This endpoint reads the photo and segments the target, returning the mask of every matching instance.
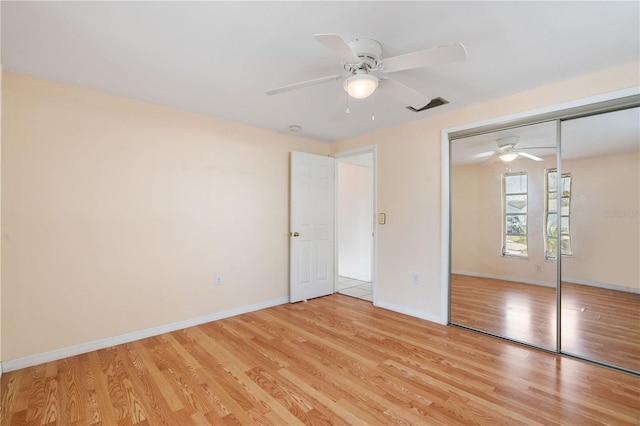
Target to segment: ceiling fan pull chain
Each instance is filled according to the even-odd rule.
[[[346,91],[345,93],[347,101],[346,105],[346,111],[345,111],[348,115],[350,112],[349,103],[349,99],[350,97]],[[347,86],[349,84],[348,80],[347,82]]]
[[[375,94],[376,93],[372,94],[372,115],[371,120],[374,121],[375,119]]]

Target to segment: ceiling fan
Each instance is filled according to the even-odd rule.
[[[469,158],[476,159],[490,157],[497,155],[499,159],[505,162],[510,162],[519,157],[524,157],[536,161],[545,161],[541,158],[523,151],[523,149],[531,150],[532,149],[555,149],[555,147],[538,147],[518,148],[519,142],[519,136],[510,136],[497,139],[496,141],[498,149],[473,155]]]
[[[406,70],[466,60],[466,48],[460,43],[442,46],[387,58],[381,60],[382,46],[378,41],[367,38],[359,38],[348,43],[338,34],[315,34],[314,38],[332,52],[342,61],[345,72],[341,74],[318,78],[268,90],[266,94],[271,95],[338,80],[344,80],[343,85],[344,90],[352,97],[358,99],[364,99],[371,95],[381,84],[392,94],[407,105],[419,110],[432,100],[419,92],[388,77],[385,74]]]

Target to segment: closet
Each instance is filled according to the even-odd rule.
[[[640,112],[638,96],[608,102],[449,134],[449,202],[450,224],[449,323],[542,349],[584,359],[636,374],[640,373],[640,226]]]

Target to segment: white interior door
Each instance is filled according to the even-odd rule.
[[[334,162],[334,158],[298,152],[291,152],[290,249],[290,302],[297,302],[334,293]]]

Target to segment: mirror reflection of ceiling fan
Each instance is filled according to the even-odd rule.
[[[343,62],[344,73],[305,81],[269,90],[265,93],[271,95],[338,80],[343,80],[343,88],[352,98],[361,99],[369,97],[379,86],[383,86],[395,97],[402,101],[405,105],[418,109],[423,107],[429,103],[431,99],[411,88],[389,78],[386,74],[407,70],[426,67],[453,62],[466,60],[466,48],[461,44],[452,44],[381,59],[382,47],[380,43],[372,39],[362,38],[347,43],[338,34],[315,34],[314,38],[337,56]]]
[[[543,159],[534,155],[524,152],[524,150],[541,149],[555,149],[555,147],[536,147],[518,148],[519,142],[519,136],[510,136],[497,139],[496,141],[498,148],[493,151],[484,152],[470,156],[471,159],[477,159],[496,156],[501,160],[505,162],[510,162],[519,157],[527,158],[536,161],[543,161]]]

